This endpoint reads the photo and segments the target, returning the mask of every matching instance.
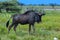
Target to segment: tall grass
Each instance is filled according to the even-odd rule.
[[[26,25],[20,25],[20,23],[17,27],[17,31],[15,32],[17,32],[16,34],[13,30],[13,27],[11,30],[9,34],[8,34],[7,30],[6,25],[7,20],[9,19],[12,14],[13,13],[3,13],[1,14],[0,12],[0,40],[53,40],[54,36],[55,37],[59,38],[57,39],[60,40],[60,11],[55,10],[53,11],[46,11],[46,15],[42,17],[42,22],[38,24],[36,22],[35,25],[35,30],[36,28],[35,34],[29,35],[28,32],[28,24]],[[10,19],[10,21],[11,21],[11,20]],[[11,22],[10,23],[11,25]]]

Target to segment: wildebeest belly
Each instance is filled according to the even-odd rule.
[[[28,21],[23,21],[19,23],[23,25],[25,24],[28,24]]]

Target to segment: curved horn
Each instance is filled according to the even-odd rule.
[[[42,10],[42,15],[45,15],[45,10]]]

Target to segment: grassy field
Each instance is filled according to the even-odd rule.
[[[28,24],[26,25],[20,25],[20,23],[17,27],[17,32],[16,30],[17,33],[15,35],[15,31],[14,33],[13,28],[11,30],[9,34],[8,34],[6,26],[5,26],[7,21],[10,17],[12,14],[13,13],[0,13],[0,40],[54,40],[54,36],[55,37],[59,38],[57,39],[60,40],[60,11],[55,10],[53,11],[46,11],[46,15],[42,17],[42,22],[38,24],[36,22],[35,27],[36,31],[34,35],[32,32],[32,35],[29,35],[28,32]],[[9,21],[11,22],[11,20]],[[10,23],[10,24],[11,24],[12,23]]]

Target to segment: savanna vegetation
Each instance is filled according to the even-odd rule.
[[[10,1],[8,0],[7,2],[5,1],[5,2],[0,2],[0,40],[54,40],[55,37],[58,38],[58,40],[60,40],[60,10],[55,10],[55,9],[60,9],[60,6],[35,6],[34,7],[32,5],[29,5],[29,6],[23,6],[24,4],[20,4],[18,2],[16,2],[16,0],[12,0],[12,1]],[[16,14],[16,13],[19,14],[19,13],[21,14],[21,13],[24,13],[26,11],[26,8],[29,8],[29,9],[35,9],[38,10],[40,13],[41,9],[52,9],[52,8],[55,8],[54,10],[47,10],[45,11],[46,15],[42,17],[42,22],[38,24],[37,23],[35,23],[35,29],[36,29],[35,34],[33,33],[30,35],[28,34],[28,24],[27,25],[21,25],[20,24],[17,26],[17,29],[16,29],[17,30],[16,33],[14,32],[13,27],[8,35],[8,33],[7,31],[8,29],[6,28],[6,23],[9,19],[11,17],[11,15]],[[10,20],[10,25],[12,21],[12,19]],[[8,9],[8,11],[5,10]],[[17,11],[17,10],[19,10]],[[12,11],[10,12],[10,11]],[[18,13],[17,12],[18,12]]]
[[[36,23],[35,22],[35,27],[36,31],[34,35],[33,32],[30,36],[28,33],[28,24],[26,25],[20,25],[20,23],[17,27],[17,32],[16,30],[17,33],[14,32],[13,27],[11,30],[9,34],[8,34],[7,30],[6,25],[7,20],[9,19],[11,15],[16,14],[14,13],[9,13],[5,12],[1,14],[0,12],[0,40],[53,40],[55,36],[56,38],[57,36],[58,40],[60,40],[60,11],[56,10],[52,10],[50,11],[45,11],[46,13],[46,15],[42,17],[42,22],[38,24]],[[10,23],[11,25],[12,20],[11,18]]]

